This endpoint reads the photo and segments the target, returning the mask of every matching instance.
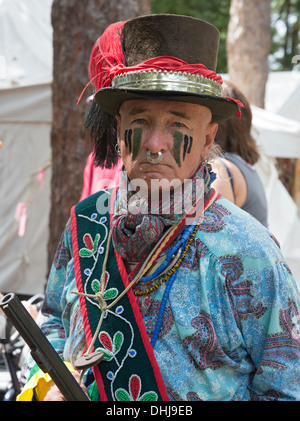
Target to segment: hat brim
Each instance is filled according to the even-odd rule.
[[[118,114],[121,104],[125,101],[134,99],[163,100],[184,102],[202,105],[210,109],[212,113],[212,121],[219,123],[233,117],[238,112],[239,108],[237,104],[232,100],[227,98],[188,93],[181,93],[177,91],[155,91],[149,92],[149,90],[131,89],[102,88],[95,94],[94,99],[97,104],[105,111],[109,114],[114,116]]]

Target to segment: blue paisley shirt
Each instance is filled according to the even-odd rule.
[[[217,401],[282,400],[300,400],[300,347],[299,296],[295,282],[275,240],[267,229],[249,215],[224,198],[219,198],[205,213],[203,220],[185,259],[177,271],[177,277],[171,289],[163,317],[162,326],[155,344],[154,351],[170,400],[188,401],[213,400]],[[53,345],[66,361],[72,362],[82,354],[85,344],[83,324],[78,297],[71,292],[76,290],[72,249],[72,235],[69,221],[62,236],[53,264],[47,287],[44,312],[48,317],[42,328]],[[151,293],[137,298],[147,332],[151,338],[166,284]],[[145,288],[138,284],[137,289]]]

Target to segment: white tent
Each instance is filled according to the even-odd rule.
[[[47,248],[49,233],[48,227],[50,204],[51,156],[50,137],[52,116],[51,101],[52,59],[52,28],[50,19],[52,0],[0,0],[0,140],[2,144],[0,152],[0,292],[13,291],[17,293],[32,294],[42,292],[46,281],[47,263]],[[300,244],[299,223],[296,206],[278,178],[277,172],[270,158],[277,156],[300,156],[299,144],[300,140],[298,107],[299,101],[299,90],[296,86],[296,74],[287,73],[271,73],[267,84],[266,107],[267,111],[253,108],[255,134],[264,151],[263,157],[258,167],[265,186],[269,205],[269,225],[281,244],[285,256],[300,285]],[[282,117],[277,116],[282,105]],[[295,105],[290,106],[293,100]]]
[[[254,128],[253,133],[255,137],[267,156],[281,158],[300,158],[300,121],[293,120],[277,113],[271,112],[271,111],[252,106],[253,120],[253,126]]]
[[[300,96],[300,72],[290,71],[292,72],[282,72],[270,73],[266,93],[266,110],[260,109],[252,106],[253,118],[253,133],[261,149],[261,160],[256,166],[264,185],[268,204],[268,210],[269,228],[280,242],[282,251],[291,269],[300,290],[300,229],[299,208],[279,179],[277,171],[273,162],[272,158],[300,158],[300,114],[299,110]]]
[[[0,275],[0,291],[5,292],[12,291],[23,294],[33,294],[42,292],[46,281],[47,261],[48,226],[50,203],[51,152],[50,137],[52,116],[51,99],[52,64],[52,29],[50,20],[52,0],[0,0],[0,140],[2,146],[0,150]]]

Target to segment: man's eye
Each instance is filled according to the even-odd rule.
[[[145,120],[141,118],[140,119],[136,119],[135,122],[138,124],[144,124],[145,122]]]
[[[178,128],[183,128],[185,125],[184,124],[179,122],[175,122],[175,124],[174,125]]]

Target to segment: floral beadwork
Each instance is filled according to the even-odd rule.
[[[118,389],[115,394],[118,401],[157,401],[157,395],[156,393],[152,391],[146,392],[141,396],[140,397],[142,383],[140,377],[136,375],[132,375],[129,380],[128,387],[128,391],[122,388]]]
[[[107,284],[109,279],[109,273],[107,272],[105,272],[104,286],[103,289],[103,299],[105,300],[109,300],[113,299],[118,295],[118,291],[117,288],[112,288],[106,289]],[[94,292],[96,294],[100,292],[100,282],[98,279],[94,279],[91,284],[92,289]]]
[[[119,267],[111,243],[111,232],[109,228],[109,218],[101,217],[100,213],[94,212],[94,201],[91,201],[91,206],[84,206],[76,215],[76,223],[78,247],[76,261],[76,268],[80,269],[78,294],[85,299],[82,305],[86,306],[88,316],[87,320],[91,335],[91,339],[88,343],[86,355],[93,350],[103,352],[104,358],[95,377],[97,381],[102,379],[104,386],[102,398],[110,400],[162,400],[162,394],[160,388],[165,392],[158,380],[160,374],[157,369],[153,370],[152,362],[147,351],[136,320],[137,315],[133,309],[125,290],[126,277],[122,278],[119,272]],[[131,379],[127,388],[127,378]]]
[[[97,348],[97,351],[102,351],[104,354],[104,359],[108,361],[111,361],[119,351],[123,343],[124,338],[123,333],[119,331],[114,334],[113,339],[111,337],[107,332],[103,331],[104,332],[100,332],[99,337],[100,342],[102,343],[103,347],[101,347]]]
[[[99,233],[98,235],[97,233],[94,239],[94,241],[92,238],[90,234],[85,234],[83,238],[83,240],[86,246],[85,248],[81,248],[79,252],[80,257],[90,257],[96,253],[97,247],[100,237]]]

